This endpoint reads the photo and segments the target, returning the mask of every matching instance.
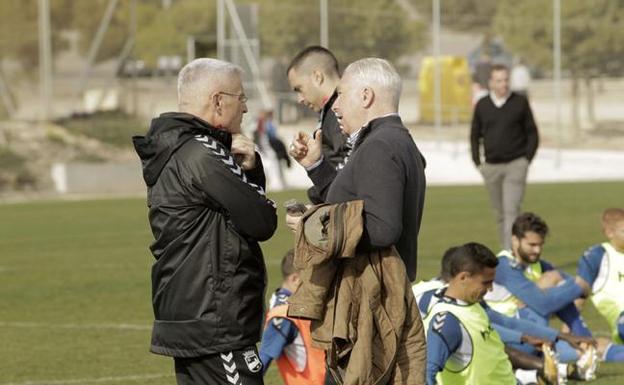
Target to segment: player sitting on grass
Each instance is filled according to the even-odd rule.
[[[551,264],[540,258],[548,228],[540,217],[532,213],[523,213],[515,221],[512,228],[512,250],[505,250],[498,254],[499,259],[493,291],[484,297],[489,305],[498,311],[511,316],[517,316],[540,325],[547,325],[551,316],[555,315],[560,318],[575,335],[591,337],[591,333],[574,304],[575,299],[586,295],[590,288],[578,277],[574,278],[563,272],[554,268]],[[610,361],[624,347],[606,344],[604,339],[598,339],[597,349],[588,348],[583,355],[576,360],[584,365],[577,365],[578,372],[572,375],[582,379],[590,379],[594,377],[599,355]],[[560,355],[575,355],[576,351],[559,351]]]
[[[557,377],[562,384],[566,378],[565,371],[559,375],[557,365],[559,361],[555,356],[555,352],[552,348],[553,343],[558,350],[576,350],[577,354],[573,356],[567,355],[562,356],[572,365],[576,364],[575,360],[582,352],[582,345],[586,346],[593,341],[589,338],[575,336],[557,331],[546,326],[541,326],[525,320],[509,317],[495,311],[483,301],[480,301],[493,327],[500,335],[513,367],[517,369],[516,376],[523,383],[534,383],[540,381],[547,383],[557,383]],[[450,266],[451,256],[456,252],[455,248],[450,248],[443,256],[440,277],[413,285],[413,292],[416,297],[422,317],[425,318],[434,304],[443,299],[441,288],[445,287],[450,275]]]
[[[445,384],[516,385],[516,381],[510,361],[505,353],[505,349],[499,335],[492,326],[486,313],[480,302],[493,283],[496,265],[498,261],[492,252],[484,246],[474,243],[469,243],[452,249],[448,254],[448,286],[443,287],[439,294],[440,300],[433,304],[424,320],[427,339],[427,370],[426,379],[428,385]]]
[[[603,231],[608,241],[590,247],[579,260],[577,270],[578,276],[592,289],[590,298],[600,314],[606,319],[611,329],[612,339],[615,343],[624,344],[624,208],[611,208],[604,211],[602,218]],[[615,349],[609,344],[604,359],[608,361],[624,361],[624,349]],[[584,301],[580,299],[575,302],[580,308]]]
[[[323,384],[325,377],[325,351],[311,347],[310,322],[299,319],[291,319],[286,316],[289,296],[300,286],[300,278],[293,265],[294,253],[292,249],[287,252],[282,261],[281,266],[283,281],[282,285],[273,295],[270,301],[270,309],[266,318],[266,323],[261,342],[259,353],[265,373],[272,361],[276,360],[282,379],[286,385],[307,384]]]

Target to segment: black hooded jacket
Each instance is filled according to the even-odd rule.
[[[258,242],[269,239],[276,229],[277,219],[274,204],[264,195],[265,179],[260,157],[256,154],[256,168],[243,172],[230,154],[231,134],[215,129],[198,117],[182,113],[166,113],[153,120],[147,135],[133,137],[135,148],[142,161],[144,179],[147,186],[150,225],[155,239],[150,248],[156,260],[152,268],[152,298],[155,317],[151,345],[151,352],[176,357],[193,357],[238,349],[254,344],[259,340],[263,318],[263,302],[266,283],[266,273],[263,257]]]

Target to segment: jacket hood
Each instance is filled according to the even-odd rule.
[[[198,134],[209,135],[230,150],[232,138],[230,133],[216,128],[200,118],[190,114],[184,113],[171,112],[162,114],[151,121],[150,128],[145,136],[136,136],[132,138],[135,149],[141,160],[143,171],[143,177],[148,187],[154,186],[163,169],[173,154],[185,143]]]

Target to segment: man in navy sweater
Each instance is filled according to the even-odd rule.
[[[529,104],[525,96],[510,92],[509,69],[502,65],[494,65],[491,69],[489,82],[490,90],[489,94],[478,101],[475,108],[470,135],[472,158],[482,175],[489,193],[491,205],[496,214],[500,240],[505,249],[511,249],[511,225],[520,212],[525,189],[528,166],[535,155],[538,144],[538,133]],[[482,143],[486,162],[482,162],[480,148]]]

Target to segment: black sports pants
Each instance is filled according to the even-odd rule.
[[[244,349],[191,358],[174,358],[177,385],[263,385],[262,364],[260,360],[255,345]]]

